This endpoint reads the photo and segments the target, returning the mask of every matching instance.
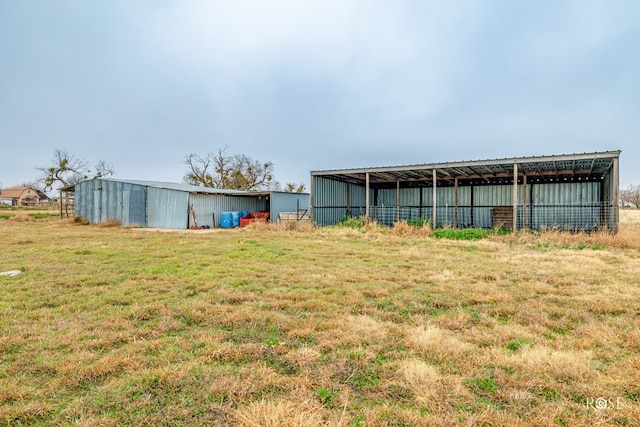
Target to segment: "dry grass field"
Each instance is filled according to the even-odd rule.
[[[0,271],[23,270],[17,277],[0,276],[0,425],[135,426],[215,425],[262,426],[519,426],[640,425],[640,216],[637,211],[622,211],[621,233],[614,237],[605,234],[521,233],[475,241],[453,241],[373,226],[362,230],[338,228],[298,230],[256,229],[164,232],[132,228],[88,226],[41,215],[0,210]]]

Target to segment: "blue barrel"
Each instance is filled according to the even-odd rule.
[[[220,222],[220,226],[223,228],[230,228],[234,225],[233,224],[232,212],[221,212]]]
[[[233,211],[235,212],[231,212],[232,216],[232,226],[235,227],[239,227],[240,223],[241,213],[241,211]]]
[[[242,218],[248,215],[250,213],[247,211],[241,211],[241,218]]]

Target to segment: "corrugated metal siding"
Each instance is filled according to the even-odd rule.
[[[364,207],[366,204],[366,191],[365,187],[352,184],[348,184],[350,189],[349,188],[350,194],[350,207],[359,206]],[[373,200],[373,198],[370,199]]]
[[[579,183],[531,184],[527,186],[527,201],[528,205],[526,223],[529,228],[555,227],[565,229],[592,229],[604,226],[608,215],[613,219],[613,209],[610,203],[601,204],[600,182],[581,182]],[[458,187],[458,226],[462,228],[471,226],[484,227],[492,227],[492,206],[513,206],[513,189],[512,185],[495,185],[493,186]],[[376,198],[371,197],[371,217],[385,224],[391,224],[398,219],[421,217],[432,218],[432,187],[425,187],[421,189],[407,188],[400,188],[400,209],[396,207],[397,200],[396,189],[378,189]],[[316,223],[323,225],[329,225],[343,219],[346,211],[346,184],[314,176],[316,207]],[[436,189],[438,204],[436,212],[438,226],[454,225],[455,219],[455,187],[440,187]],[[524,210],[518,206],[518,228],[525,225]],[[364,196],[364,188],[351,185],[352,199],[354,192]],[[518,203],[522,205],[524,186],[518,185]],[[359,214],[352,201],[352,214]],[[359,212],[365,212],[364,199]],[[470,207],[472,190],[474,209]],[[420,205],[420,192],[422,192],[422,209]]]
[[[122,187],[123,191],[122,221],[123,225],[135,225],[143,227],[147,226],[146,213],[146,187],[139,185],[123,183]]]
[[[141,186],[99,179],[85,181],[75,186],[75,215],[79,215],[84,217],[94,224],[110,220],[120,220],[123,225],[146,225],[146,205],[145,188]]]
[[[294,193],[275,192],[271,193],[270,206],[270,210],[271,222],[276,223],[281,212],[296,212],[297,208],[304,210],[308,213],[310,205],[310,197],[308,193]]]
[[[199,226],[220,227],[220,218],[222,212],[244,211],[254,212],[261,211],[267,211],[268,196],[236,196],[203,194],[191,194],[189,198],[189,204],[193,205],[197,222]],[[191,215],[189,215],[189,226],[193,223]]]
[[[313,177],[312,183],[315,202],[314,203],[314,218],[316,223],[320,225],[332,225],[342,220],[348,213],[348,207],[350,203],[347,199],[347,189],[348,183],[341,182],[321,177]],[[353,201],[353,191],[351,194]]]
[[[91,223],[95,223],[93,216],[93,187],[94,181],[87,181],[79,183],[75,187],[75,191],[74,195],[75,199],[74,214],[77,216],[82,216],[88,219]]]
[[[112,220],[122,220],[123,216],[122,205],[122,183],[118,182],[102,181],[100,189],[98,189],[101,193],[100,213],[101,217],[100,222]]]
[[[532,205],[527,213],[529,223],[531,228],[556,228],[574,230],[590,230],[604,226],[604,207],[600,201],[600,182],[584,182],[582,183],[537,184],[532,187],[529,200]]]
[[[158,188],[147,187],[147,226],[153,228],[188,229],[188,208],[189,194],[185,192]]]

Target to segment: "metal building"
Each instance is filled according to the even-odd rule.
[[[617,233],[619,222],[619,158],[621,151],[591,153],[398,166],[311,171],[311,218],[317,225],[332,225],[349,216],[365,216],[387,225],[403,220],[420,217],[429,219],[438,227],[449,226],[459,228],[504,226],[510,228],[580,230],[606,229]]]
[[[309,194],[303,193],[269,192],[250,192],[210,188],[174,183],[100,178],[81,182],[75,186],[75,215],[86,217],[93,224],[117,219],[124,225],[137,225],[143,227],[181,229],[187,229],[196,222],[198,226],[211,227],[220,227],[221,212],[239,211],[260,212],[270,212],[271,222],[276,222],[281,212],[303,212],[309,209]]]

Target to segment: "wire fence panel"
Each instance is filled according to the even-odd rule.
[[[606,226],[608,213],[611,207],[611,203],[595,203],[591,204],[561,205],[535,205],[526,207],[518,206],[516,212],[516,227],[520,229],[524,228],[533,229],[553,229],[577,231],[587,231],[600,229]],[[436,207],[436,227],[450,227],[465,228],[476,227],[487,228],[503,226],[513,228],[513,211],[511,206],[505,206],[509,209],[508,221],[496,222],[494,216],[494,207],[482,207],[460,206],[456,209],[452,206]],[[425,207],[371,206],[370,211],[370,218],[384,225],[391,226],[396,222],[419,218],[433,220],[433,208]]]
[[[612,211],[612,203],[601,203],[552,205],[532,205],[525,208],[518,206],[516,210],[516,228],[521,229],[552,229],[572,231],[589,231],[605,228],[613,219],[609,217]],[[435,227],[445,227],[468,228],[472,227],[489,228],[503,226],[509,228],[513,228],[513,206],[457,206],[437,206]],[[433,208],[425,206],[389,206],[380,205],[369,207],[369,218],[383,225],[392,226],[397,222],[420,218],[433,221]],[[367,213],[364,206],[356,207],[316,207],[316,222],[321,225],[330,225],[352,216],[363,216]],[[498,210],[502,211],[502,216],[496,215]]]

